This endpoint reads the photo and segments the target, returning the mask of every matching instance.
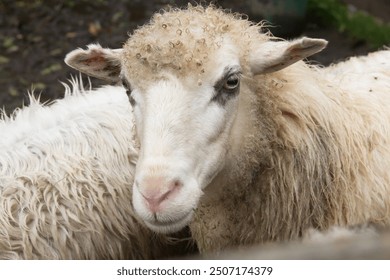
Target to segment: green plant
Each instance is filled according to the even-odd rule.
[[[360,11],[350,11],[347,6],[338,0],[308,0],[308,20],[321,26],[332,26],[337,28],[340,32],[344,32],[354,38],[359,40],[363,40],[369,43],[373,48],[377,48],[386,45],[390,44],[390,24],[382,22],[367,13]]]

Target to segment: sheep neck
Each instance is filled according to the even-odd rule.
[[[390,193],[386,184],[390,183],[383,161],[372,158],[372,151],[365,151],[368,141],[376,139],[375,153],[386,153],[386,138],[378,138],[380,134],[374,130],[377,123],[362,115],[359,97],[352,97],[340,88],[330,87],[329,81],[321,77],[325,74],[319,69],[312,69],[301,63],[271,75],[264,75],[246,83],[246,87],[242,93],[247,98],[242,98],[236,122],[233,128],[231,145],[224,169],[205,190],[191,227],[192,233],[201,251],[217,250],[231,246],[300,238],[308,228],[326,229],[333,225],[358,224],[373,220],[383,223],[389,222],[390,206],[379,203],[374,208],[372,204],[378,196],[367,192],[367,185],[380,183],[375,178],[379,173],[383,180],[381,189],[383,197],[387,197]],[[364,104],[374,113],[376,104]],[[390,118],[382,113],[378,112],[378,119]],[[299,78],[310,76],[316,83]],[[365,131],[364,135],[358,136],[356,131]],[[366,165],[358,164],[365,161]]]

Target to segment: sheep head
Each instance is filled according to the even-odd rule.
[[[116,50],[104,49],[97,45],[90,45],[87,50],[78,49],[68,54],[65,60],[67,64],[89,75],[113,82],[122,82],[127,89],[136,120],[137,136],[141,145],[133,189],[133,206],[146,225],[158,232],[175,232],[189,223],[202,195],[203,191],[224,167],[227,155],[232,145],[231,136],[239,106],[245,80],[257,75],[272,73],[321,50],[327,45],[325,40],[304,38],[289,42],[278,40],[259,32],[259,26],[252,24],[236,15],[226,13],[214,8],[195,7],[184,10],[175,10],[155,15],[150,23],[136,30],[130,37],[122,49]]]

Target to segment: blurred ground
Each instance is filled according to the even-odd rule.
[[[123,44],[127,37],[129,32],[149,19],[153,12],[165,7],[169,4],[181,6],[189,1],[154,0],[150,1],[134,0],[130,1],[122,0],[115,1],[99,0],[91,1],[85,0],[47,1],[31,0],[0,0],[0,108],[5,108],[8,113],[15,108],[27,103],[27,91],[35,88],[35,93],[41,93],[42,100],[51,100],[62,96],[64,90],[59,81],[67,81],[71,74],[78,74],[63,63],[63,59],[67,53],[75,48],[84,46],[93,42],[99,42],[103,47],[118,48]],[[330,41],[328,48],[320,54],[312,58],[325,65],[335,61],[341,60],[348,56],[363,54],[373,50],[363,41],[356,41],[331,28],[319,29],[314,25],[309,24],[305,28],[302,35],[324,38]],[[386,22],[390,22],[390,0],[344,0],[360,9],[364,10]],[[246,10],[242,1],[228,0],[213,1],[234,11],[249,14],[251,20],[256,21],[262,20],[251,15],[251,11]],[[97,81],[93,80],[93,84],[98,85]]]

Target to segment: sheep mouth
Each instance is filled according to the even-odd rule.
[[[156,232],[161,233],[173,233],[179,231],[183,228],[188,225],[192,218],[193,211],[191,210],[178,218],[174,219],[170,219],[162,220],[158,215],[154,215],[154,220],[152,221],[145,221],[146,225],[151,229]]]
[[[154,224],[162,226],[167,226],[178,223],[185,219],[190,215],[192,211],[191,211],[178,218],[173,220],[163,221],[159,220],[158,216],[156,214],[155,217]]]

